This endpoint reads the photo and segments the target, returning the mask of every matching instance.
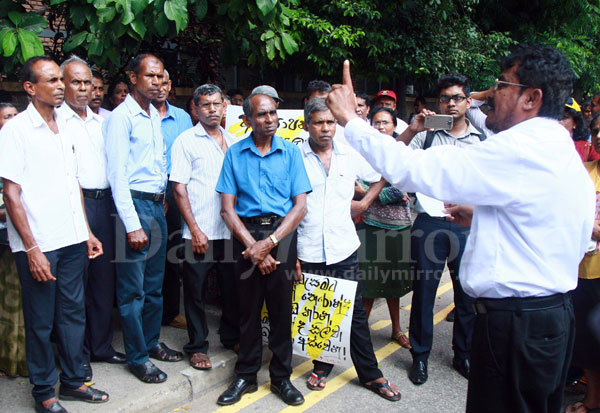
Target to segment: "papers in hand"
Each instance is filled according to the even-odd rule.
[[[418,200],[421,206],[425,211],[429,215],[433,217],[445,217],[450,215],[444,212],[443,213],[444,206],[444,202],[438,200],[425,195],[421,193],[416,193],[417,200]]]

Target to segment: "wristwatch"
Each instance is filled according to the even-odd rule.
[[[274,234],[270,234],[269,237],[273,243],[275,247],[279,244],[279,242],[275,236]]]

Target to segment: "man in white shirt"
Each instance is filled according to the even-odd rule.
[[[106,175],[106,158],[104,150],[104,141],[101,130],[103,118],[92,111],[88,106],[91,91],[93,87],[92,73],[86,62],[75,55],[61,64],[65,87],[65,102],[57,111],[66,124],[65,132],[69,134],[73,140],[77,162],[77,176],[82,190],[87,218],[92,231],[102,243],[104,254],[96,259],[87,261],[84,280],[86,299],[86,332],[84,346],[84,367],[86,371],[86,381],[91,381],[92,377],[91,361],[104,361],[114,364],[125,364],[125,354],[115,352],[112,345],[113,335],[113,321],[112,314],[115,292],[114,241],[115,222],[113,216],[115,211],[110,188]]]
[[[350,214],[355,180],[360,179],[369,182],[377,182],[382,178],[353,150],[347,145],[334,140],[336,123],[323,98],[313,98],[308,101],[304,109],[305,127],[310,137],[301,147],[304,164],[313,190],[307,197],[307,213],[299,225],[297,246],[300,271],[316,274],[325,275],[357,282],[352,320],[350,346],[351,357],[356,369],[360,382],[367,388],[390,401],[398,401],[401,397],[399,391],[384,378],[373,350],[367,318],[361,297],[362,285],[359,273],[357,252],[360,242]],[[323,390],[328,376],[334,365],[315,360],[313,372],[306,383],[310,390]],[[376,198],[381,188],[379,185],[376,190],[369,190],[361,202],[370,203]]]
[[[432,148],[426,151],[408,149],[404,143],[385,138],[357,118],[348,62],[344,62],[344,86],[336,86],[328,98],[328,105],[340,123],[344,125],[347,139],[389,182],[404,190],[421,192],[426,195],[458,204],[473,205],[471,230],[461,264],[461,283],[465,292],[475,298],[477,315],[474,328],[466,412],[559,412],[573,343],[574,321],[572,304],[565,294],[576,287],[579,263],[591,238],[595,206],[595,191],[565,128],[558,123],[571,92],[574,76],[565,56],[546,45],[519,45],[504,61],[496,89],[490,98],[490,110],[485,124],[497,134],[482,143],[462,148],[454,147]],[[468,208],[457,206],[448,209],[459,221],[469,222]]]
[[[27,362],[37,412],[65,412],[55,396],[54,386],[58,379],[53,348],[50,337],[54,330],[61,368],[59,398],[99,403],[108,401],[108,394],[84,385],[83,348],[85,328],[85,309],[83,275],[86,257],[93,259],[102,254],[102,245],[88,227],[77,177],[74,143],[54,108],[63,103],[64,87],[59,66],[49,57],[35,57],[26,61],[21,71],[21,80],[26,93],[32,98],[28,108],[4,126],[0,132],[0,173],[4,186],[4,198],[8,215],[8,233],[11,249],[14,254],[21,285],[26,333]]]
[[[239,342],[239,319],[234,276],[231,236],[230,232],[220,214],[221,206],[220,196],[215,190],[227,148],[233,143],[233,139],[220,125],[225,107],[223,92],[217,85],[205,84],[195,90],[193,97],[199,120],[196,126],[184,132],[176,139],[171,151],[172,163],[170,179],[173,183],[173,189],[175,200],[185,223],[182,236],[185,243],[185,254],[183,278],[184,304],[189,340],[184,349],[190,356],[190,364],[194,369],[206,370],[212,367],[208,354],[208,328],[204,306],[203,291],[208,272],[214,267],[218,270],[223,302],[223,310],[219,332],[223,344],[229,348],[234,348]]]

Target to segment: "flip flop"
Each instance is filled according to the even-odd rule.
[[[311,385],[308,381],[308,379],[306,384],[308,389],[315,391],[320,391],[324,390],[325,386],[321,387],[320,385],[324,379],[326,384],[327,375],[325,372],[321,371],[319,372],[313,371],[310,376],[311,377],[316,379],[317,381],[317,385]]]
[[[389,396],[386,394],[381,392],[380,389],[385,389],[393,393],[394,392],[390,385],[390,383],[387,379],[386,381],[381,383],[379,382],[374,382],[370,384],[364,384],[364,387],[372,391],[381,397],[387,400],[392,401],[399,401],[401,398],[401,394],[399,393],[393,396]]]

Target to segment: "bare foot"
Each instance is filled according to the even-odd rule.
[[[376,383],[384,384],[385,383],[389,383],[389,386],[383,386],[378,388],[378,391],[382,397],[387,398],[394,398],[400,396],[400,393],[396,386],[391,383],[390,384],[386,378],[382,377],[380,378],[366,383],[367,387],[371,386]]]
[[[321,390],[325,388],[327,380],[327,378],[324,371],[319,371],[315,370],[310,375],[307,380],[307,387],[312,390]]]
[[[88,388],[88,386],[84,384],[78,388],[77,391],[86,392]],[[106,400],[108,399],[108,395],[104,394],[103,396],[102,394],[101,400]]]

